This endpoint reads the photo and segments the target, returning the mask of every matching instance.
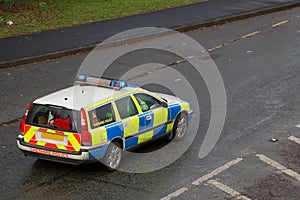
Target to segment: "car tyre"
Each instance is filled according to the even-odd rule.
[[[104,157],[104,163],[106,167],[106,170],[110,172],[115,171],[119,166],[121,162],[123,153],[121,147],[121,145],[117,142],[112,142],[108,147]]]
[[[187,132],[188,122],[187,115],[184,113],[182,113],[178,115],[174,123],[173,131],[172,132],[174,133],[172,133],[175,140],[178,141],[182,139],[186,134]]]

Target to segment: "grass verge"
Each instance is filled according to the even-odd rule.
[[[49,30],[63,27],[76,25],[125,16],[143,13],[156,10],[179,6],[204,1],[202,0],[172,0],[168,1],[164,0],[124,0],[120,1],[116,0],[63,0],[0,0],[0,37],[4,37],[37,32],[44,30]]]

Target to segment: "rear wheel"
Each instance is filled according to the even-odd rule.
[[[106,166],[107,171],[112,171],[116,170],[119,166],[122,158],[122,152],[121,145],[117,142],[112,142],[107,149],[106,153],[104,157],[104,163]]]

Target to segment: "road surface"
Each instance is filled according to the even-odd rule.
[[[72,85],[75,76],[86,54],[81,54],[13,68],[0,69],[1,86],[0,143],[1,172],[0,199],[158,199],[296,199],[300,199],[300,125],[300,94],[300,7],[290,10],[266,15],[186,33],[206,48],[216,64],[223,78],[227,97],[227,114],[224,128],[217,144],[207,157],[198,159],[198,153],[208,127],[211,111],[209,94],[204,82],[188,71],[187,76],[200,97],[201,119],[199,129],[191,130],[196,136],[190,148],[174,163],[158,171],[138,174],[121,172],[106,173],[98,164],[74,166],[39,160],[23,156],[16,146],[16,138],[19,124],[17,120],[22,116],[27,105],[34,99],[59,89]],[[136,60],[124,57],[114,64],[115,69],[127,68],[143,61],[169,64],[180,59],[176,56],[153,51],[135,53]],[[121,70],[112,70],[107,72],[107,76],[118,77]],[[174,66],[179,70],[188,66],[188,62],[180,62]],[[158,148],[157,145],[149,145],[139,152]],[[149,89],[155,89],[154,85],[147,85]],[[169,81],[176,81],[165,77]],[[159,89],[166,92],[165,88]]]

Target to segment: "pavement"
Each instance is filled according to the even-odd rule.
[[[184,31],[193,29],[227,22],[240,19],[295,7],[300,5],[300,0],[253,0],[249,1],[231,0],[210,0],[204,2],[152,12],[136,15],[97,22],[47,31],[44,31],[27,35],[15,36],[0,39],[0,68],[29,63],[36,61],[67,55],[82,51],[90,50],[107,38],[113,35],[121,32],[127,30],[140,27],[160,27]]]

